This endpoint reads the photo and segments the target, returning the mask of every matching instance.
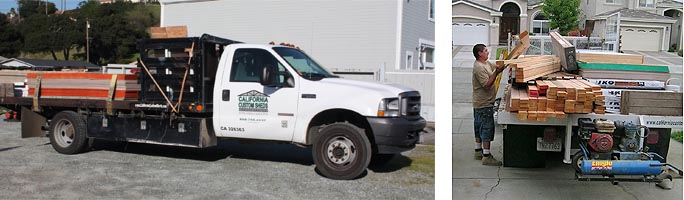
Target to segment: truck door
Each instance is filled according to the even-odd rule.
[[[227,137],[271,140],[290,141],[294,132],[299,90],[297,80],[298,76],[292,76],[290,72],[274,54],[272,50],[256,48],[236,48],[229,63],[225,63],[224,79],[221,84],[222,98],[214,112],[218,119],[215,118],[214,123],[219,123],[214,127],[218,127],[217,136]],[[260,85],[260,77],[264,67],[269,65],[277,66],[279,73],[278,80],[282,83],[289,82],[288,86],[278,87],[269,87]]]

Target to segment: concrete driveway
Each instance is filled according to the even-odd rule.
[[[474,142],[473,134],[471,73],[474,60],[472,53],[472,46],[455,46],[452,55],[452,86],[453,90],[452,97],[452,164],[452,191],[454,199],[504,199],[508,200],[521,199],[592,199],[596,198],[607,199],[682,199],[682,179],[675,179],[673,190],[663,190],[650,183],[621,183],[617,185],[612,185],[608,182],[581,182],[574,179],[574,171],[571,166],[562,163],[562,154],[548,154],[546,168],[535,168],[531,169],[504,167],[484,167],[472,157]],[[669,65],[673,76],[682,77],[681,57],[677,58],[666,52],[627,52],[633,54],[642,54],[646,56],[645,61],[649,64]],[[682,168],[682,143],[672,140],[667,161]],[[491,150],[496,158],[501,160],[503,155],[502,136],[497,134]]]

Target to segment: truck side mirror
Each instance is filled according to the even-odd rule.
[[[272,87],[276,85],[274,77],[275,77],[274,70],[274,66],[272,65],[267,65],[263,67],[262,72],[260,78],[260,84],[264,86]]]

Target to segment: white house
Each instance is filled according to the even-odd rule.
[[[198,36],[205,33],[243,42],[267,44],[272,41],[276,43],[291,43],[298,46],[324,66],[334,72],[340,73],[347,78],[355,78],[345,74],[371,74],[372,79],[409,86],[421,92],[424,110],[434,110],[434,62],[433,55],[435,44],[434,4],[432,0],[335,1],[328,0],[314,1],[268,1],[264,0],[244,1],[216,0],[160,0],[161,8],[161,26],[187,26],[188,36]],[[430,119],[435,115],[428,111],[426,118]]]

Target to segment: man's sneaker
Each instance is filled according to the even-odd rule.
[[[474,158],[477,160],[482,160],[483,156],[482,154],[482,150],[478,151],[475,151],[474,154]]]
[[[495,157],[491,155],[482,158],[482,165],[493,166],[501,166],[502,164],[503,163],[499,161],[494,158]]]

